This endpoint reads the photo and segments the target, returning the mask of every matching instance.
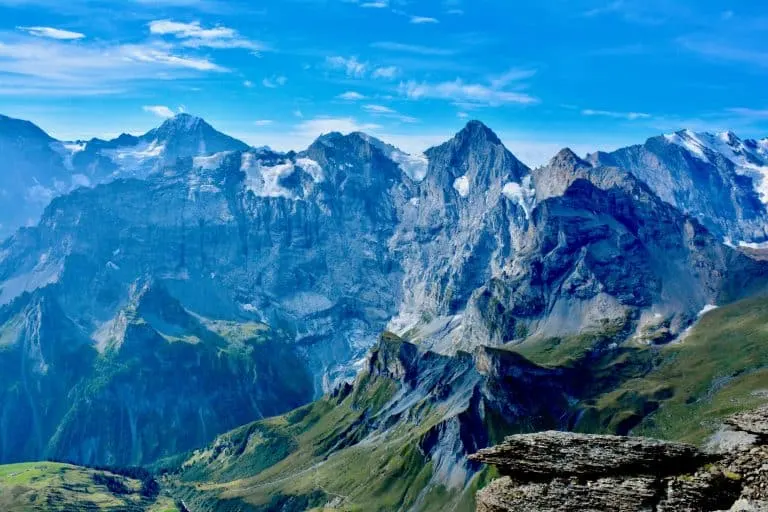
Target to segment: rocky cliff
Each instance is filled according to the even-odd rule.
[[[746,439],[736,448],[724,453],[704,453],[689,445],[638,438],[587,435],[562,432],[548,432],[511,436],[498,446],[483,450],[469,458],[473,460],[496,466],[504,477],[494,481],[477,495],[478,512],[551,511],[572,510],[595,511],[736,511],[768,511],[768,406],[756,411],[735,416],[727,422],[732,429],[745,435]]]

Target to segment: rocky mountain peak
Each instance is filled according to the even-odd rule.
[[[565,168],[570,168],[572,169],[584,167],[592,167],[592,164],[576,155],[571,149],[566,147],[560,151],[550,160],[549,165],[550,167]]]
[[[501,142],[497,135],[486,125],[480,121],[476,120],[473,120],[468,122],[462,130],[456,134],[455,138],[464,141],[484,141],[493,144],[501,144]]]
[[[213,127],[201,118],[185,113],[181,113],[164,121],[159,127],[154,129],[147,133],[145,137],[162,141],[166,141],[170,139],[203,134],[218,133]]]
[[[43,130],[33,123],[29,121],[17,119],[2,115],[0,115],[0,136],[9,136],[21,139],[33,139],[45,142],[51,142],[55,140]]]

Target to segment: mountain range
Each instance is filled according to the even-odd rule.
[[[0,462],[54,459],[84,464],[155,465],[171,473],[178,496],[207,510],[219,503],[301,510],[345,499],[367,510],[403,504],[416,511],[469,506],[473,490],[491,474],[466,456],[512,433],[547,428],[618,432],[658,428],[657,419],[681,400],[709,398],[746,376],[764,378],[766,347],[732,328],[734,352],[691,385],[682,365],[724,341],[707,339],[701,325],[721,314],[722,325],[739,326],[763,315],[768,266],[761,252],[768,236],[768,140],[741,140],[734,134],[698,134],[688,131],[651,138],[645,144],[581,158],[566,148],[535,170],[519,161],[487,126],[473,120],[450,140],[419,155],[409,155],[364,133],[322,135],[305,151],[284,153],[249,146],[216,131],[201,119],[182,113],[142,136],[123,135],[111,141],[60,142],[28,122],[0,117],[0,151],[5,157],[0,193],[10,199],[0,216],[6,238],[0,246]],[[339,478],[350,464],[360,470]],[[737,388],[746,398],[756,387]]]

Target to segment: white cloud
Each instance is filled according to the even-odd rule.
[[[431,17],[417,16],[411,16],[410,21],[410,23],[415,24],[436,24],[440,22],[435,18]]]
[[[389,66],[385,67],[380,67],[374,70],[371,76],[374,78],[392,79],[396,77],[399,73],[399,69],[394,66]]]
[[[9,92],[39,95],[49,94],[55,96],[101,94],[112,94],[124,91],[128,84],[144,80],[166,80],[190,77],[209,72],[223,72],[227,70],[207,58],[178,53],[171,45],[159,42],[140,44],[110,44],[99,42],[87,44],[77,44],[28,36],[0,41],[0,73],[4,74],[2,95]],[[11,91],[17,87],[23,90]]]
[[[198,22],[186,23],[169,20],[156,20],[149,23],[150,32],[155,35],[172,36],[182,41],[182,45],[189,47],[198,48],[204,47],[218,49],[246,49],[255,52],[264,51],[267,47],[262,43],[244,38],[235,30],[228,27],[220,26],[205,28]]]
[[[360,4],[360,7],[367,8],[385,8],[389,7],[389,2],[386,0],[379,0],[377,1],[365,2]]]
[[[148,112],[162,118],[170,118],[175,116],[175,112],[166,106],[160,105],[154,105],[152,106],[144,106],[142,107],[145,112]]]
[[[445,56],[455,55],[456,51],[450,49],[409,44],[387,41],[383,41],[379,42],[371,43],[371,47],[384,50],[396,52],[409,53],[422,55]]]
[[[741,115],[749,116],[754,117],[768,118],[768,109],[755,109],[739,107],[737,108],[732,108],[728,109],[729,112]]]
[[[260,119],[262,120],[258,120],[254,121],[254,125],[261,127],[268,126],[273,124],[273,120],[265,119]]]
[[[283,86],[287,83],[287,78],[284,76],[274,76],[276,77],[266,78],[262,80],[262,86],[269,88],[277,88]]]
[[[693,52],[705,57],[721,61],[750,65],[751,66],[768,67],[768,52],[762,51],[753,47],[746,47],[736,46],[729,42],[725,42],[718,40],[711,40],[704,38],[681,38],[677,40],[685,49]]]
[[[361,62],[355,56],[348,58],[338,56],[328,57],[326,59],[327,65],[335,69],[343,69],[348,76],[353,77],[361,77],[365,74],[368,64]]]
[[[370,104],[363,107],[367,111],[374,113],[378,113],[389,114],[396,113],[392,108],[380,105]]]
[[[521,69],[513,68],[503,74],[493,78],[490,83],[492,87],[498,89],[503,88],[512,83],[527,79],[534,76],[538,72],[534,69]]]
[[[366,98],[365,96],[357,92],[353,91],[348,91],[344,93],[339,95],[338,98],[339,99],[350,101],[355,101],[362,100]]]
[[[371,104],[363,106],[364,110],[373,115],[391,118],[407,123],[419,122],[417,119],[410,116],[404,115],[389,107],[383,105]]]
[[[437,83],[416,82],[412,81],[401,83],[399,89],[401,94],[411,99],[436,99],[447,100],[457,104],[479,106],[496,106],[506,104],[533,104],[539,102],[536,98],[526,93],[515,91],[507,91],[496,87],[474,83],[466,83],[460,79],[452,81]]]
[[[243,85],[247,88],[252,88],[254,87],[254,83],[253,82],[249,80],[245,80],[243,83]]]
[[[465,112],[459,112],[458,111],[457,116],[459,119],[465,119],[469,118],[469,114]]]
[[[448,14],[453,15],[460,16],[464,14],[464,11],[461,9],[449,9],[447,12]]]
[[[139,62],[158,64],[162,64],[174,67],[188,68],[200,71],[226,71],[226,69],[205,58],[186,57],[173,54],[165,49],[161,48],[143,45],[129,45],[121,47],[124,55],[128,60],[133,60]]]
[[[54,39],[59,40],[77,40],[85,38],[85,34],[51,27],[35,26],[19,26],[17,29],[24,31],[34,36]]]
[[[581,110],[582,115],[589,116],[598,116],[629,120],[648,119],[652,117],[650,114],[637,112],[621,112],[600,110],[588,109]]]
[[[303,112],[299,109],[297,109],[293,111],[293,115],[298,118],[303,118],[304,116]]]

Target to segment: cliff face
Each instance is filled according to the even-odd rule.
[[[728,420],[729,428],[741,436],[741,443],[737,448],[721,454],[704,453],[690,445],[639,438],[587,435],[562,432],[549,432],[511,436],[498,446],[480,451],[469,459],[497,466],[503,476],[477,494],[477,511],[482,512],[555,511],[563,510],[606,511],[758,511],[768,510],[768,406],[754,412],[743,413]]]

